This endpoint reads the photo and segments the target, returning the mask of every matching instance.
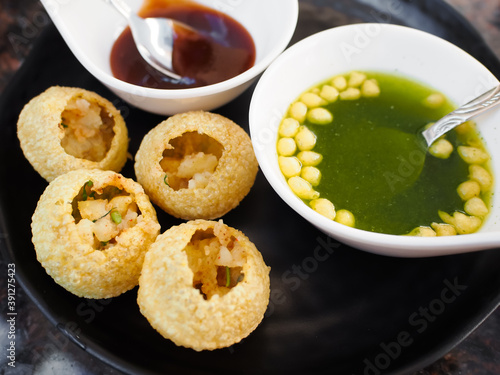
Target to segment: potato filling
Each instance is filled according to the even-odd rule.
[[[244,278],[242,269],[246,261],[246,256],[244,248],[238,242],[236,238],[228,234],[226,229],[221,225],[217,224],[214,230],[199,230],[194,233],[189,243],[184,249],[188,256],[188,262],[193,274],[193,287],[197,288],[207,301],[215,294],[222,296],[226,294]]]
[[[173,139],[168,143],[173,147],[165,150],[164,151],[160,166],[166,174],[165,183],[169,185],[173,190],[204,188],[208,185],[210,178],[217,168],[218,162],[224,150],[222,145],[216,140],[205,134],[201,134],[197,132],[187,132],[181,136]]]
[[[65,134],[61,141],[61,145],[67,153],[75,157],[85,159],[96,162],[103,160],[110,148],[114,133],[113,129],[114,121],[111,115],[103,108],[96,103],[92,102],[80,97],[73,97],[67,104],[61,115],[61,121],[60,126],[64,128]]]
[[[117,237],[124,231],[134,226],[142,217],[133,196],[114,186],[108,186],[103,189],[101,194],[92,190],[93,184],[89,179],[84,185],[77,196],[73,201],[73,216],[79,232],[82,237],[87,243],[91,243],[95,249],[104,250],[114,246],[117,241]]]

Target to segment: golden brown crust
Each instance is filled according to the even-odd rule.
[[[258,170],[258,166],[249,136],[243,129],[230,120],[220,115],[202,111],[194,111],[173,116],[159,124],[145,136],[136,155],[135,170],[137,178],[153,202],[173,216],[187,220],[196,219],[214,219],[220,217],[238,205],[243,198],[247,195],[253,185]],[[160,164],[165,149],[173,149],[169,142],[173,139],[190,132],[196,132],[207,135],[222,145],[223,151],[216,168],[206,187],[191,189],[186,188],[175,190],[164,183],[165,173]]]
[[[106,99],[93,92],[78,88],[54,86],[39,95],[26,104],[20,114],[18,121],[18,136],[24,155],[36,171],[49,182],[58,176],[72,170],[84,168],[89,169],[95,169],[112,170],[118,172],[122,169],[127,159],[128,135],[124,120],[119,111]],[[65,130],[61,125],[61,116],[68,102],[75,97],[80,97],[96,103],[107,111],[114,120],[113,132],[115,133],[109,150],[104,158],[98,162],[76,157],[68,154],[62,146],[61,141],[65,134]]]
[[[145,253],[158,234],[160,229],[154,208],[138,183],[112,171],[90,170],[76,170],[60,176],[50,183],[42,195],[32,218],[32,238],[38,260],[53,279],[60,285],[75,295],[87,298],[110,298],[121,294],[137,285]],[[116,239],[116,243],[113,247],[102,250],[96,249],[90,241],[78,230],[73,213],[72,201],[79,193],[82,187],[89,180],[94,182],[93,190],[98,191],[107,186],[115,186],[129,193],[133,198],[142,216],[133,227],[123,231]]]
[[[265,264],[261,254],[243,233],[220,222],[196,220],[173,227],[160,235],[147,253],[139,282],[138,301],[141,312],[161,335],[171,340],[177,345],[192,348],[198,351],[226,347],[238,342],[249,335],[260,323],[268,305],[270,292],[269,269]],[[223,235],[233,236],[245,250],[246,260],[242,270],[244,277],[225,294],[214,295],[209,299],[205,299],[201,292],[193,286],[193,272],[189,266],[188,256],[185,249],[197,231],[204,231],[212,229],[223,243]],[[217,233],[216,226],[222,227],[222,235]]]

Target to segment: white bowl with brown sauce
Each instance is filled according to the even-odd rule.
[[[42,0],[43,5],[67,44],[81,64],[94,76],[123,100],[145,111],[163,115],[167,115],[194,110],[211,110],[226,104],[247,89],[252,83],[287,46],[294,32],[298,16],[298,0],[249,0],[229,1],[197,0],[196,3],[223,13],[236,21],[248,31],[255,45],[255,62],[250,68],[234,77],[220,82],[193,88],[162,89],[142,86],[129,83],[115,77],[110,66],[110,54],[115,41],[126,27],[126,20],[109,4],[102,0],[72,1]],[[142,0],[127,0],[126,4],[137,13],[146,3]]]
[[[430,34],[406,27],[384,24],[356,24],[326,30],[305,39],[292,46],[271,64],[259,81],[253,95],[250,108],[250,133],[260,167],[272,187],[285,202],[300,215],[323,232],[340,241],[359,249],[383,255],[403,257],[422,257],[452,254],[500,247],[500,204],[498,199],[500,188],[497,183],[492,186],[489,213],[476,233],[451,236],[422,237],[379,233],[344,225],[319,214],[292,192],[279,166],[277,149],[278,129],[290,106],[304,91],[338,74],[354,71],[397,74],[431,87],[443,94],[457,107],[498,84],[498,80],[490,71],[474,58],[453,44]],[[491,157],[490,168],[493,177],[500,175],[500,140],[499,135],[500,111],[494,110],[475,119],[482,140]]]

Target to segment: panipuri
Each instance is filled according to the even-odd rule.
[[[261,323],[268,304],[270,291],[269,268],[265,264],[261,254],[254,245],[242,232],[228,226],[221,221],[194,220],[171,228],[159,236],[146,255],[141,275],[139,281],[138,302],[141,312],[155,329],[164,337],[173,341],[176,345],[191,348],[197,351],[223,348],[239,342],[250,334]]]
[[[88,298],[108,298],[117,296],[131,289],[137,285],[145,254],[159,233],[160,229],[154,208],[140,185],[136,182],[112,171],[92,170],[81,169],[59,176],[48,185],[38,203],[32,219],[32,239],[38,260],[55,282],[77,296]]]
[[[219,218],[237,206],[249,192],[254,183],[258,169],[258,165],[249,136],[243,129],[232,121],[220,115],[202,111],[194,111],[172,116],[151,130],[143,139],[135,158],[135,170],[138,182],[142,185],[152,201],[169,214],[185,220]]]
[[[19,117],[17,127],[17,133],[24,155],[36,171],[49,182],[58,176],[75,169],[99,169],[120,172],[127,160],[128,144],[128,132],[123,118],[118,110],[108,100],[93,92],[79,88],[54,86],[29,101],[22,110]]]

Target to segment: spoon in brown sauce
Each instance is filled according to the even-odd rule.
[[[127,20],[133,36],[134,41],[140,54],[146,62],[158,71],[174,80],[189,84],[191,80],[189,77],[185,77],[175,72],[172,59],[174,48],[174,41],[180,35],[191,40],[196,40],[202,44],[204,39],[196,30],[185,24],[168,18],[142,18],[132,12],[130,8],[121,0],[107,0],[107,2],[114,6]]]

